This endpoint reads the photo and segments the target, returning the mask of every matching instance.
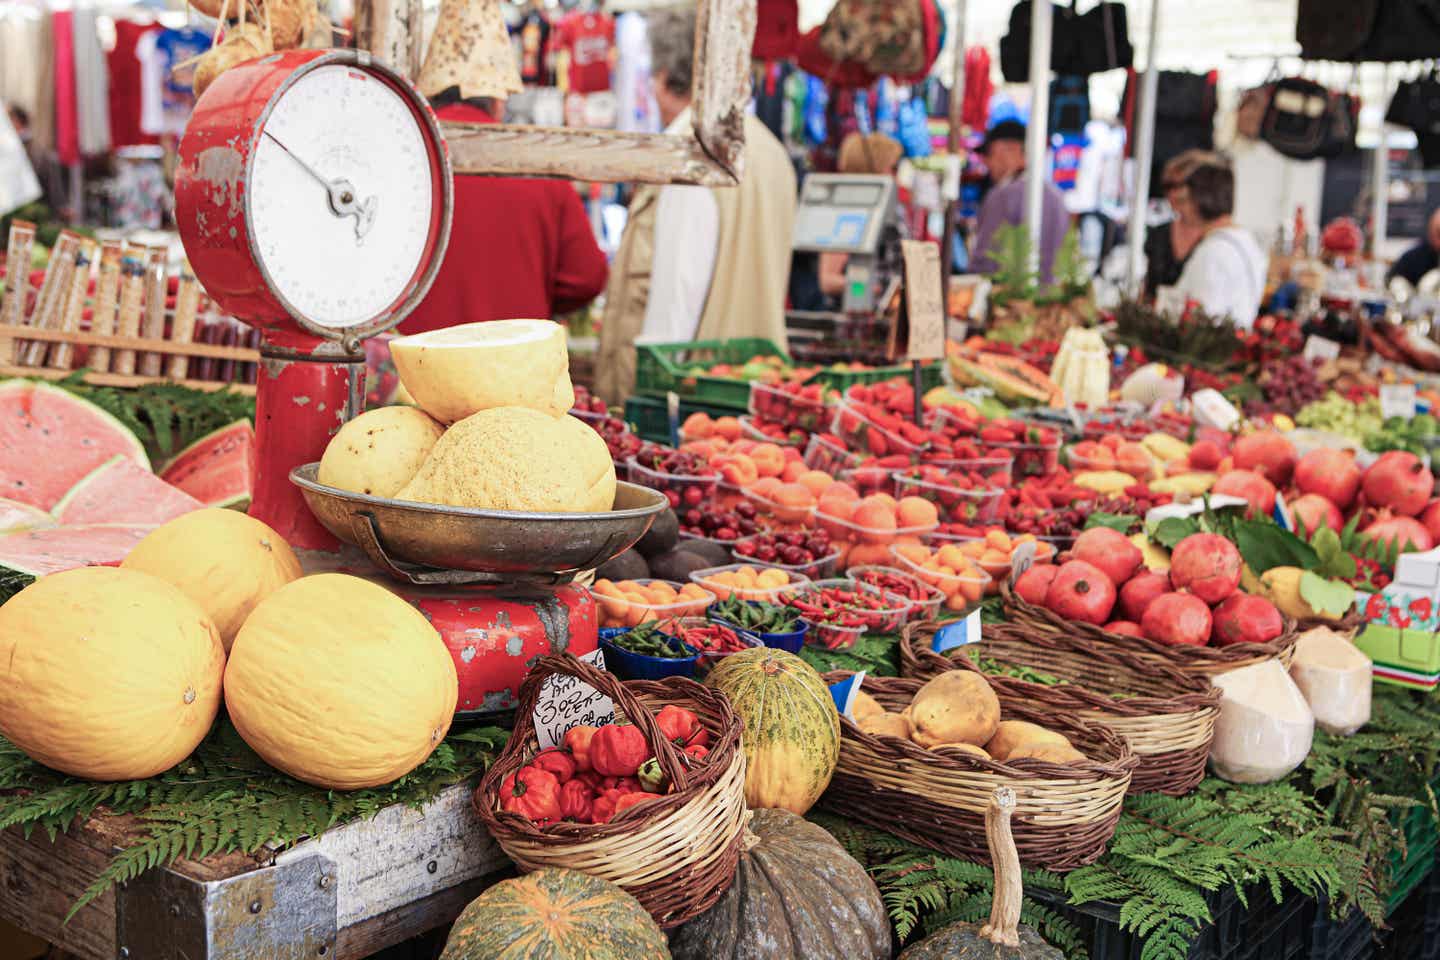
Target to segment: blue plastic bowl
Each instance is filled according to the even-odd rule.
[[[657,680],[672,676],[693,677],[699,657],[698,652],[684,658],[663,658],[634,653],[615,645],[612,638],[601,636],[600,645],[604,652],[606,669],[623,680]],[[692,648],[682,644],[687,651]]]
[[[754,637],[768,647],[784,650],[797,655],[805,643],[809,626],[802,620],[796,619],[800,625],[798,629],[783,633],[760,633],[753,631],[748,631],[714,613],[716,604],[706,610],[706,617],[713,622],[729,627],[746,636]]]

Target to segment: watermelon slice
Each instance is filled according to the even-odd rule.
[[[0,536],[0,568],[35,577],[84,566],[117,566],[138,542],[155,528],[149,524],[96,524],[58,527]]]
[[[46,511],[32,505],[0,497],[0,535],[56,526],[54,518]]]
[[[255,432],[248,420],[240,420],[207,435],[191,444],[165,464],[160,474],[161,479],[199,500],[205,506],[245,509],[250,502],[252,477],[255,469]]]
[[[0,384],[0,496],[48,510],[79,481],[113,456],[121,455],[148,469],[151,464],[139,439],[117,419],[95,405],[58,387],[13,378]]]
[[[61,525],[94,524],[143,524],[158,525],[181,515],[204,507],[200,501],[166,482],[124,456],[117,455],[95,469],[72,488],[53,508],[52,515]]]

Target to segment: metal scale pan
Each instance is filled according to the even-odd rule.
[[[647,532],[655,516],[669,505],[663,493],[626,482],[618,482],[614,509],[603,513],[538,513],[474,509],[379,498],[323,485],[316,481],[318,462],[293,468],[289,476],[320,523],[336,538],[361,549],[381,569],[401,581],[419,585],[482,583],[565,583],[579,572],[594,568],[629,548]]]

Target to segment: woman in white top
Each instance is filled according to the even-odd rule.
[[[1268,257],[1248,231],[1232,223],[1234,200],[1234,174],[1227,165],[1203,164],[1192,170],[1185,180],[1186,199],[1203,224],[1203,238],[1193,251],[1180,277],[1178,288],[1188,301],[1196,301],[1206,313],[1214,317],[1229,317],[1240,329],[1250,329],[1259,313],[1268,270]]]

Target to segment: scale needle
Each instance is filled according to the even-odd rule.
[[[336,217],[355,217],[355,230],[357,241],[362,240],[373,225],[378,205],[378,198],[372,194],[362,202],[357,202],[356,191],[353,185],[345,178],[328,179],[290,149],[267,129],[264,134],[303,169],[327,190],[329,206]]]

